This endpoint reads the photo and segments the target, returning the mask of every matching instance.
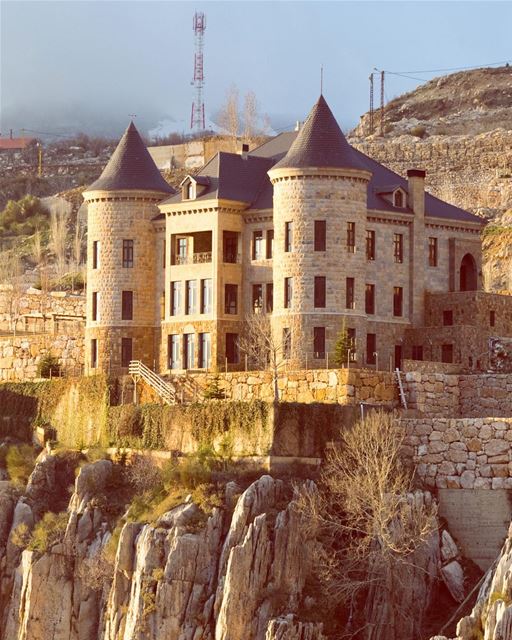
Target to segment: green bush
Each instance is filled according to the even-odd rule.
[[[34,467],[36,456],[34,448],[27,444],[10,447],[5,458],[6,466],[10,479],[17,484],[26,484],[27,481]]]
[[[33,531],[28,544],[28,549],[40,553],[44,553],[54,545],[62,541],[67,526],[68,516],[66,512],[56,513],[48,512],[43,517],[36,525]]]
[[[60,376],[60,365],[57,358],[49,354],[45,354],[40,360],[38,365],[37,372],[38,377],[43,378],[49,378],[56,377]]]
[[[4,209],[0,214],[0,227],[5,232],[10,232],[16,235],[31,235],[37,230],[45,230],[48,226],[48,210],[43,206],[38,198],[31,195],[26,195],[18,201],[9,200]]]

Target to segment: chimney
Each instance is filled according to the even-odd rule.
[[[242,144],[241,156],[243,160],[246,160],[248,156],[249,148],[249,144],[245,143]]]
[[[408,206],[414,213],[418,217],[424,218],[425,210],[425,179],[426,171],[419,169],[410,169],[407,171],[408,185]]]
[[[13,131],[11,127],[10,132],[10,138],[12,141],[13,137]]]

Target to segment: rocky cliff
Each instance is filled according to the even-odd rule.
[[[101,460],[81,466],[73,486],[67,509],[60,510],[67,500],[65,488],[73,481],[76,456],[41,454],[24,491],[3,480],[0,484],[0,638],[7,640],[268,640],[326,640],[329,607],[307,583],[312,573],[311,560],[316,541],[308,538],[294,503],[291,483],[263,475],[242,491],[235,481],[225,483],[220,504],[207,511],[189,496],[147,524],[130,520],[125,512],[121,527],[115,516],[114,496],[123,492],[122,479],[111,460]],[[417,568],[398,587],[395,595],[417,608],[416,622],[407,621],[407,634],[399,624],[386,636],[386,604],[378,593],[368,608],[368,623],[375,629],[371,638],[417,637],[419,624],[431,599],[438,579],[444,579],[455,600],[462,598],[462,570],[457,560],[457,550],[448,533],[436,533],[412,564]],[[314,483],[304,480],[309,491],[315,491]],[[410,498],[415,501],[425,499],[420,492]]]

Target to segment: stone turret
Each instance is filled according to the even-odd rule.
[[[274,257],[273,261],[274,299],[273,323],[276,337],[282,336],[285,329],[292,328],[292,358],[298,366],[302,366],[306,357],[312,363],[316,356],[323,358],[325,352],[333,354],[336,337],[344,316],[354,316],[352,326],[364,321],[364,277],[366,262],[365,249],[367,186],[372,174],[362,165],[357,154],[348,143],[324,98],[320,96],[299,134],[286,155],[269,172],[274,191]],[[347,309],[347,288],[352,288],[348,278],[353,278],[353,304]],[[286,283],[291,279],[293,298],[287,308]],[[322,332],[325,337],[325,347],[322,352]],[[323,283],[325,277],[325,300],[322,292]]]
[[[86,370],[90,373],[100,370],[116,374],[125,372],[130,359],[139,359],[149,366],[154,367],[159,319],[156,312],[156,271],[160,266],[155,259],[155,232],[153,220],[160,214],[156,204],[175,191],[163,180],[132,121],[128,127],[99,179],[86,189],[83,195],[88,208],[87,287],[86,324]]]

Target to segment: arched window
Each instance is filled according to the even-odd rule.
[[[402,190],[398,189],[393,193],[393,205],[398,208],[403,208],[404,206],[404,195]]]
[[[469,253],[462,258],[460,269],[460,291],[472,291],[477,289],[478,280],[477,275],[477,266],[474,257]]]

